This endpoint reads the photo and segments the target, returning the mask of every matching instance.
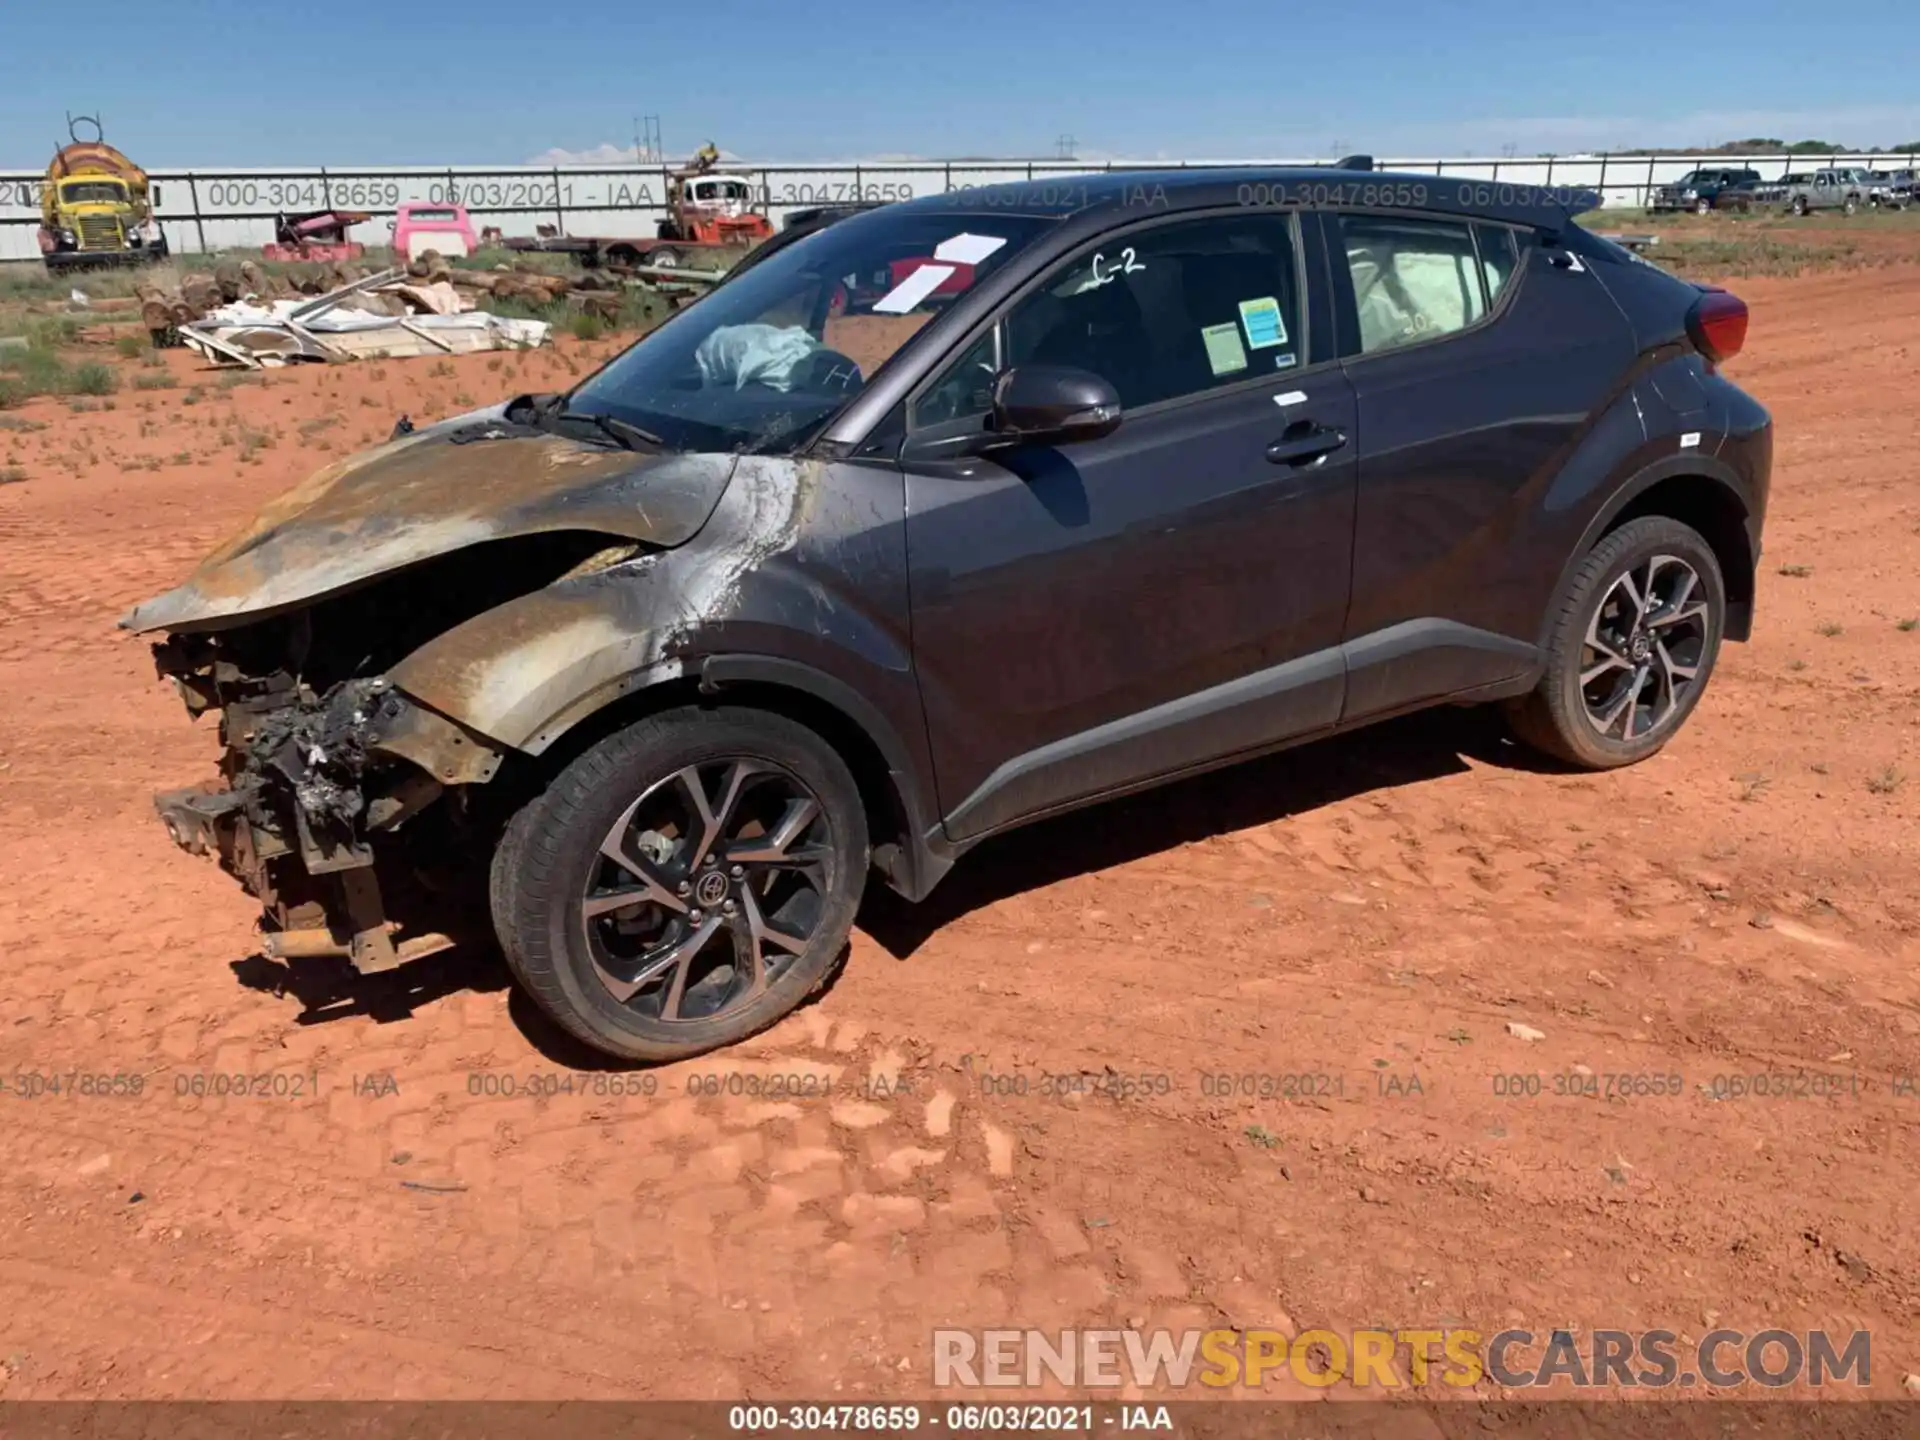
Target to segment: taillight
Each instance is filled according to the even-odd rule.
[[[1749,314],[1747,305],[1736,296],[1724,290],[1710,289],[1703,294],[1690,311],[1687,322],[1688,331],[1695,344],[1710,362],[1720,363],[1741,351],[1747,333]]]

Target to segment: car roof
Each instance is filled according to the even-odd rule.
[[[892,208],[954,214],[1008,213],[1055,219],[1127,209],[1173,213],[1234,205],[1270,208],[1292,204],[1410,209],[1529,224],[1562,225],[1574,215],[1599,207],[1601,196],[1594,189],[1421,173],[1315,167],[1223,167],[1038,174],[1031,179],[957,190],[902,202]]]

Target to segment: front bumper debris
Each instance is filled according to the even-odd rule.
[[[272,833],[249,822],[248,793],[195,786],[156,793],[155,806],[171,838],[189,854],[217,856],[220,865],[262,903],[263,952],[273,959],[343,957],[360,973],[376,973],[449,947],[454,941],[440,932],[419,935],[395,943],[396,923],[387,919],[380,887],[372,865],[341,869],[320,876],[298,873],[300,856]]]
[[[416,704],[379,677],[342,682],[321,695],[296,682],[242,680],[189,649],[157,647],[162,672],[178,680],[191,712],[222,708],[223,781],[157,793],[155,807],[172,840],[190,853],[212,857],[262,904],[263,951],[274,959],[342,957],[361,973],[375,973],[451,946],[451,938],[434,930],[401,938],[382,887],[382,850],[399,848],[398,828],[442,795],[443,786],[490,779],[502,757],[486,739]]]

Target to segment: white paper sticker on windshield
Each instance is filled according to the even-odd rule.
[[[980,263],[1007,243],[1003,237],[980,235],[963,232],[940,243],[934,253],[934,258],[940,261],[971,265]]]
[[[903,314],[910,312],[957,271],[953,265],[922,264],[872,306],[874,313]]]

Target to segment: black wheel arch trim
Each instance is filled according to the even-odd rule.
[[[924,898],[951,867],[959,852],[945,842],[931,798],[931,785],[926,762],[916,760],[913,748],[879,709],[851,685],[808,664],[779,657],[742,653],[722,653],[707,656],[697,667],[699,690],[704,695],[715,695],[734,685],[763,684],[802,693],[838,712],[872,744],[886,767],[888,781],[905,823],[897,842],[875,837],[874,862],[892,888],[911,901]]]
[[[1621,483],[1589,522],[1580,539],[1564,563],[1541,620],[1538,644],[1544,650],[1558,613],[1555,601],[1565,593],[1578,566],[1637,499],[1665,480],[1687,477],[1705,479],[1722,487],[1739,507],[1748,541],[1749,558],[1757,570],[1760,548],[1753,526],[1755,507],[1750,486],[1735,468],[1706,450],[1692,450],[1662,457],[1645,466]],[[1747,641],[1751,631],[1753,605],[1750,601],[1736,602],[1729,600],[1722,633],[1725,640]]]

